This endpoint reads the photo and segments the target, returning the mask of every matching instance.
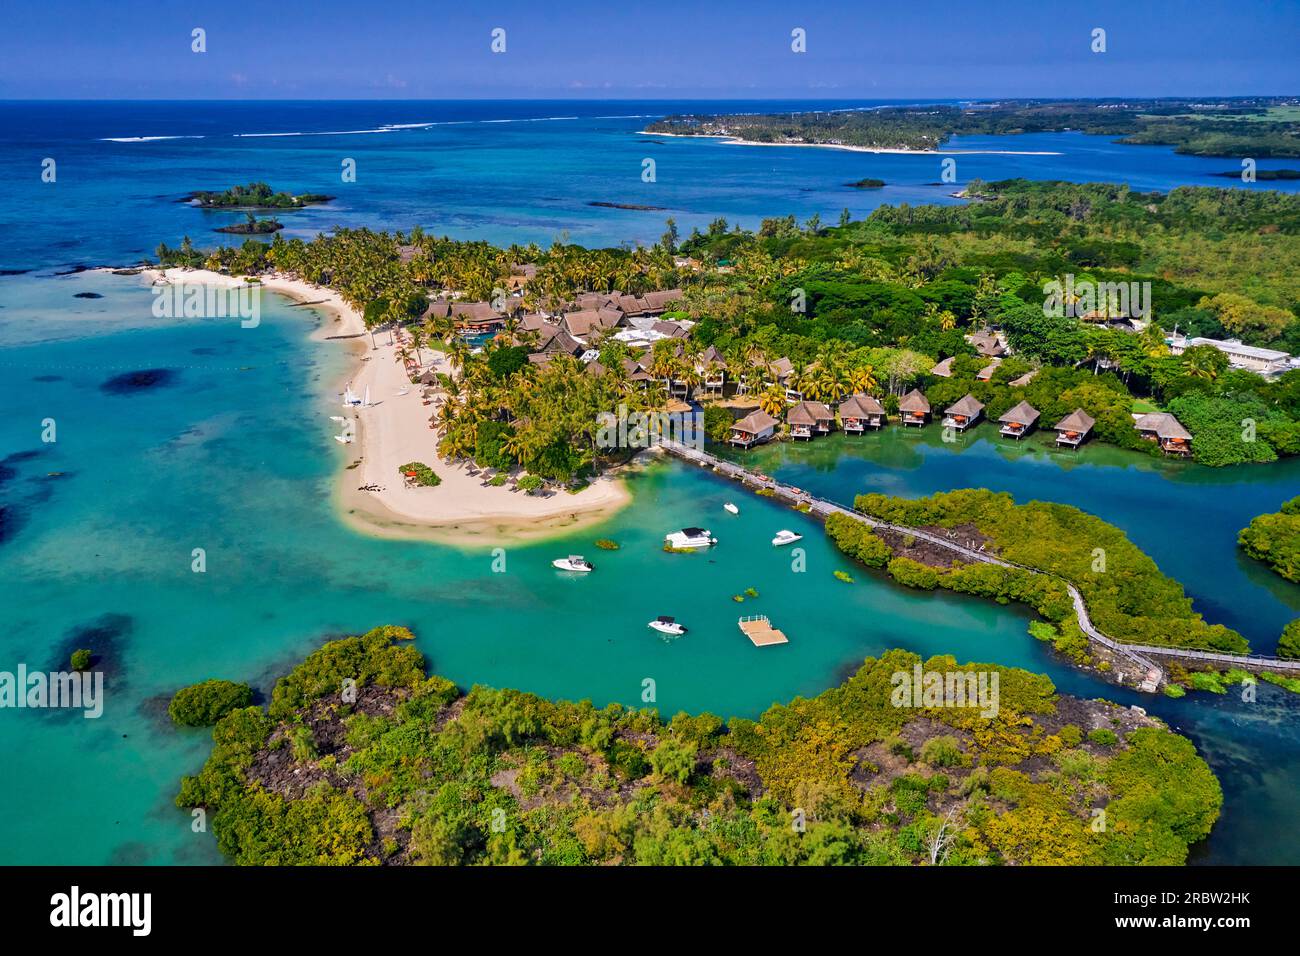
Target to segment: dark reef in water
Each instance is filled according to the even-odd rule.
[[[86,648],[92,652],[91,667],[104,673],[106,681],[119,675],[122,669],[122,658],[126,642],[134,625],[134,619],[128,614],[109,612],[91,622],[71,628],[54,650],[54,659],[49,663],[52,670],[67,670],[73,651]]]
[[[96,299],[103,298],[102,294],[94,292],[79,292],[74,295],[75,298],[84,299]]]
[[[46,383],[63,381],[63,376],[49,374],[47,375],[42,375],[33,377],[32,381]]]
[[[162,368],[156,368],[125,373],[109,379],[100,385],[101,390],[109,394],[128,395],[152,389],[164,387],[174,384],[179,377],[177,370]]]

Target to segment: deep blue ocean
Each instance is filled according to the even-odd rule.
[[[881,203],[957,202],[950,195],[973,177],[1121,181],[1141,190],[1241,185],[1208,175],[1236,164],[1077,134],[966,138],[952,147],[1047,155],[958,154],[958,183],[940,184],[940,157],[743,146],[640,135],[646,121],[671,112],[799,110],[809,103],[514,102],[0,103],[0,271],[0,562],[0,670],[61,666],[72,649],[89,645],[106,658],[109,700],[99,721],[50,712],[0,710],[0,863],[220,862],[212,839],[172,805],[179,776],[199,768],[209,746],[204,731],[177,731],[164,716],[169,693],[210,676],[269,684],[323,639],[385,623],[411,624],[433,669],[467,687],[476,682],[637,706],[643,676],[658,679],[660,707],[755,717],[773,702],[832,686],[866,656],[896,646],[1047,672],[1063,691],[1146,705],[1194,740],[1225,786],[1224,816],[1194,860],[1231,863],[1300,863],[1292,828],[1300,808],[1299,699],[1263,684],[1257,702],[1202,694],[1175,701],[1128,694],[1063,664],[1026,635],[1024,609],[903,589],[844,561],[807,520],[688,468],[660,464],[632,482],[634,502],[606,525],[551,542],[509,548],[509,575],[491,575],[486,551],[364,537],[340,521],[333,498],[346,455],[331,438],[345,353],[307,340],[320,316],[272,298],[254,334],[217,321],[154,319],[142,280],[74,270],[81,266],[128,264],[185,234],[204,247],[241,214],[204,212],[176,201],[191,191],[262,180],[279,189],[336,195],[329,205],[281,214],[291,237],[357,224],[508,242],[615,244],[657,241],[671,215],[684,233],[720,217],[752,228],[765,216],[862,216]],[[1259,651],[1271,650],[1282,622],[1300,613],[1300,590],[1239,556],[1234,529],[1300,491],[1296,463],[1220,471],[1148,461],[1098,445],[1070,458],[1016,449],[976,432],[955,447],[921,435],[868,436],[853,450],[842,440],[768,452],[767,471],[841,499],[871,488],[912,495],[969,483],[1075,503],[1117,524],[1183,582],[1206,618],[1240,628]],[[757,652],[735,631],[732,595],[750,586],[761,592],[752,609],[787,625],[792,645]],[[704,562],[673,560],[657,546],[664,529],[711,523],[723,541]],[[811,570],[795,584],[763,544],[777,526],[804,529]],[[623,543],[586,581],[562,580],[548,565],[554,555],[588,551],[601,535]],[[669,645],[646,635],[644,620],[687,608],[692,634]],[[161,369],[148,388],[119,388],[119,375]],[[870,175],[887,181],[883,190],[857,191],[844,184]],[[650,212],[591,206],[593,201],[662,206]],[[191,572],[193,547],[209,555],[205,574]],[[642,182],[642,159],[655,159],[656,183]],[[343,160],[355,160],[357,182],[341,182]],[[41,441],[45,420],[57,422],[57,442]],[[856,101],[818,103],[819,109],[872,106]],[[54,160],[55,181],[42,182],[43,160]],[[720,506],[735,497],[742,515],[729,517]],[[838,568],[852,572],[853,586],[830,576]]]
[[[651,119],[677,112],[765,112],[812,108],[839,109],[881,105],[878,101],[776,102],[375,101],[307,102],[0,102],[0,270],[128,263],[188,234],[201,247],[223,237],[210,230],[243,218],[241,213],[201,211],[176,201],[191,191],[262,180],[279,189],[337,196],[331,204],[283,214],[286,236],[310,236],[337,225],[403,228],[418,224],[434,234],[502,243],[549,243],[561,238],[591,246],[657,242],[670,215],[685,234],[719,216],[752,228],[765,216],[817,214],[833,222],[846,207],[858,219],[880,204],[953,202],[949,195],[970,179],[1028,178],[1124,182],[1139,190],[1168,190],[1181,185],[1242,185],[1210,174],[1239,168],[1236,161],[1179,156],[1166,147],[1122,147],[1105,138],[1075,133],[954,138],[951,149],[1060,153],[1056,155],[957,155],[957,185],[941,183],[941,156],[860,153],[834,149],[744,147],[723,142],[637,135]],[[662,211],[633,211],[589,206],[592,201],[664,207]],[[885,180],[883,190],[857,190],[845,185],[866,176]],[[356,163],[356,182],[343,183],[340,169],[347,158]],[[655,159],[656,182],[642,182],[643,159]],[[55,161],[56,182],[42,182],[42,162]],[[1260,161],[1260,169],[1286,166],[1285,161]]]

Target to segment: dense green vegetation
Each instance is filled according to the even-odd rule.
[[[1278,512],[1258,516],[1251,521],[1250,525],[1239,533],[1238,543],[1249,556],[1265,562],[1280,575],[1290,581],[1300,582],[1300,496],[1284,503]]]
[[[650,124],[646,131],[682,135],[723,135],[761,143],[816,143],[888,149],[934,150],[954,135],[1000,135],[1071,130],[1094,134],[1118,136],[1125,143],[1174,146],[1176,152],[1207,156],[1300,157],[1300,124],[1286,107],[1296,105],[1293,98],[1253,97],[1212,100],[1157,99],[1133,100],[1002,101],[961,106],[930,105],[797,113],[722,115],[674,115]]]
[[[193,193],[189,198],[202,208],[263,208],[290,209],[330,201],[333,197],[321,194],[306,193],[297,195],[274,191],[267,183],[256,182],[246,185],[237,185],[222,192],[200,191]]]
[[[284,227],[277,218],[272,217],[258,220],[251,212],[246,214],[246,218],[244,222],[217,228],[213,231],[221,233],[234,234],[258,235],[275,233]]]
[[[173,697],[168,706],[169,715],[175,724],[194,727],[211,726],[231,711],[248,706],[252,700],[252,690],[247,684],[213,679],[180,690]]]
[[[1077,637],[1071,600],[1061,581],[1069,581],[1081,591],[1094,625],[1112,639],[1135,644],[1199,648],[1244,654],[1249,648],[1241,635],[1221,625],[1209,625],[1195,611],[1179,583],[1163,575],[1153,561],[1114,526],[1071,506],[1039,501],[1016,504],[1010,495],[982,489],[964,489],[913,500],[870,493],[856,497],[855,508],[894,525],[958,530],[958,540],[985,539],[986,550],[1024,568],[1009,568],[983,563],[932,566],[904,556],[887,558],[885,544],[859,524],[859,532],[845,526],[846,517],[826,525],[840,548],[871,565],[886,567],[893,578],[912,587],[939,587],[1032,606],[1061,631]],[[1036,575],[1023,567],[1048,573]]]
[[[1182,864],[1189,845],[1207,836],[1223,802],[1219,784],[1189,742],[1133,709],[1058,696],[1048,678],[990,664],[966,664],[961,670],[998,675],[997,714],[970,708],[894,706],[897,675],[956,670],[952,657],[921,658],[898,649],[867,660],[853,677],[816,697],[773,706],[757,721],[680,713],[667,722],[652,711],[549,701],[527,693],[476,686],[465,695],[444,678],[428,677],[403,628],[382,628],[324,645],[276,685],[269,711],[249,706],[226,715],[213,730],[214,750],[200,773],[183,779],[177,805],[206,808],[221,851],[238,864],[1014,864]]]
[[[431,467],[421,462],[411,462],[398,467],[398,473],[420,487],[435,487],[441,484],[441,480]]]
[[[1278,657],[1293,658],[1300,658],[1300,617],[1286,624],[1280,637],[1278,648]]]
[[[701,399],[704,373],[723,373],[728,396],[742,383],[766,410],[784,412],[784,391],[764,388],[779,357],[791,361],[790,382],[812,400],[835,402],[852,391],[875,394],[892,414],[903,391],[919,386],[938,408],[971,391],[994,418],[1023,399],[1040,409],[1044,429],[1078,406],[1097,420],[1094,437],[1148,454],[1161,453],[1132,428],[1135,401],[1175,412],[1194,435],[1193,453],[1205,465],[1263,461],[1300,452],[1300,369],[1269,379],[1228,367],[1224,354],[1206,345],[1170,355],[1166,334],[1230,338],[1300,354],[1300,197],[1258,190],[1179,188],[1166,195],[1136,193],[1123,186],[1013,181],[969,184],[969,205],[881,207],[866,220],[829,227],[788,217],[765,220],[755,233],[720,220],[682,239],[673,226],[654,248],[590,250],[571,245],[499,248],[483,243],[344,229],[308,242],[283,238],[202,252],[189,243],[157,250],[161,262],[250,274],[275,269],[331,286],[360,311],[371,329],[404,324],[417,344],[443,342],[454,371],[439,423],[440,453],[498,469],[520,468],[548,480],[568,481],[625,460],[595,446],[594,415],[626,403],[631,411],[663,409],[670,380]],[[583,291],[641,291],[683,287],[681,315],[696,322],[688,338],[657,343],[651,354],[637,356],[654,381],[646,390],[631,383],[622,363],[629,349],[600,332],[591,338],[606,374],[595,376],[567,357],[542,366],[526,361],[538,335],[520,330],[517,313],[565,303]],[[1045,287],[1054,284],[1149,283],[1148,325],[1139,332],[1052,313]],[[478,355],[456,337],[452,321],[422,317],[432,294],[487,300],[524,261],[537,267],[522,296],[508,300],[506,329]],[[987,327],[1002,329],[1014,352],[986,381],[976,379],[986,365],[966,336]],[[715,439],[725,434],[724,412],[713,412],[705,426]],[[951,378],[929,374],[936,361],[954,356]],[[699,357],[711,345],[722,355],[707,369]]]

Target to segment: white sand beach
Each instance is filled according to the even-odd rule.
[[[337,498],[343,517],[360,530],[386,537],[429,539],[453,543],[486,545],[504,541],[540,538],[602,521],[631,500],[622,478],[604,475],[577,493],[554,492],[544,497],[482,484],[486,476],[464,464],[454,466],[436,457],[437,434],[428,421],[437,409],[436,400],[424,398],[424,387],[411,384],[409,371],[400,359],[398,338],[387,331],[375,333],[373,347],[360,314],[343,301],[339,293],[288,276],[261,276],[261,287],[319,309],[333,318],[313,333],[314,340],[342,342],[355,352],[350,376],[338,385],[338,394],[328,414],[346,418],[354,430],[351,444],[337,443],[342,458]],[[161,276],[167,280],[211,283],[231,287],[244,281],[211,271],[173,268],[164,271],[146,270],[141,274],[151,282]],[[434,469],[442,483],[433,488],[407,487],[398,466],[421,461]],[[442,353],[426,348],[419,350],[423,364],[415,371],[451,372]],[[319,430],[323,442],[343,432],[344,424],[326,420],[303,424]],[[341,393],[348,385],[360,397],[369,390],[372,405],[344,408]]]

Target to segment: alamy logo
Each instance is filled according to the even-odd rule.
[[[77,885],[73,885],[68,893],[56,893],[51,898],[50,925],[56,927],[129,927],[136,937],[148,936],[151,931],[151,893],[82,893]]]
[[[154,298],[152,313],[157,318],[240,318],[242,328],[256,328],[260,323],[261,286],[244,284],[223,286],[207,283],[191,283],[183,281],[152,287]]]
[[[1151,282],[1094,282],[1087,279],[1076,281],[1072,274],[1067,274],[1064,281],[1053,279],[1043,284],[1042,290],[1045,296],[1043,308],[1044,315],[1057,318],[1065,316],[1078,317],[1100,314],[1118,318],[1145,317],[1151,312]]]
[[[911,671],[897,671],[891,677],[891,704],[898,708],[929,708],[934,707],[978,709],[982,717],[989,718],[995,717],[999,710],[1000,673],[996,671],[925,671],[918,662]]]
[[[68,708],[84,710],[83,717],[90,719],[99,718],[103,711],[103,673],[99,671],[47,672],[28,672],[26,664],[19,664],[16,672],[0,671],[0,708]]]
[[[597,446],[603,449],[624,448],[647,449],[670,441],[702,451],[704,447],[704,432],[701,414],[693,411],[683,413],[630,411],[625,404],[619,404],[617,413],[603,412],[597,416],[598,429],[596,438]]]

